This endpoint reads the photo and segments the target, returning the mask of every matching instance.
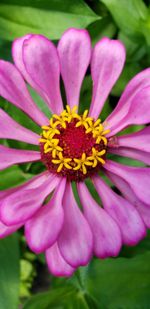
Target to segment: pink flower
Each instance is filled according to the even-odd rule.
[[[0,210],[0,233],[1,237],[9,235],[24,225],[26,239],[29,246],[35,253],[45,252],[48,265],[50,272],[57,276],[70,276],[79,266],[88,264],[93,255],[102,258],[113,257],[118,255],[122,245],[136,245],[146,234],[146,228],[150,228],[150,209],[149,205],[150,195],[150,169],[146,167],[135,167],[123,165],[108,159],[108,152],[142,161],[146,165],[150,165],[150,127],[148,126],[138,132],[126,135],[116,136],[119,132],[128,126],[133,124],[144,125],[150,121],[150,69],[145,70],[137,75],[130,81],[120,99],[117,106],[103,124],[97,119],[110,92],[121,72],[125,61],[125,51],[121,42],[104,38],[97,43],[92,51],[89,34],[84,30],[69,29],[65,32],[60,40],[57,48],[46,38],[40,35],[28,35],[14,41],[12,51],[14,64],[0,60],[0,94],[6,99],[23,111],[41,127],[41,136],[21,126],[12,119],[1,108],[0,115],[0,138],[5,138],[17,140],[39,146],[39,151],[10,149],[0,144],[0,169],[4,169],[14,164],[26,162],[42,161],[46,167],[46,171],[34,177],[22,185],[0,192],[1,205]],[[82,82],[89,64],[91,65],[91,74],[93,82],[92,100],[90,110],[81,115],[77,114],[76,107],[79,103],[80,90]],[[50,121],[36,105],[33,101],[28,91],[24,79],[28,82],[44,100],[53,114]],[[85,177],[90,177],[96,190],[100,197],[103,207],[100,207],[91,195],[84,181]],[[59,87],[61,74],[64,83],[68,105],[64,110]],[[97,172],[102,171],[120,191],[122,195],[114,192]],[[72,180],[76,182],[78,194],[83,208],[79,208],[75,199],[71,184]],[[54,191],[53,195],[46,204],[42,206],[46,199]]]

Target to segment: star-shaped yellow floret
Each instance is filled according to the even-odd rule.
[[[100,124],[101,120],[99,119],[95,122],[91,121],[89,124],[89,126],[87,130],[86,129],[86,133],[90,133],[90,132],[92,133],[94,138],[103,131],[103,127],[101,123]]]
[[[87,158],[88,160],[93,161],[92,166],[93,168],[97,166],[98,162],[103,163],[101,164],[105,164],[105,160],[102,158],[100,157],[103,156],[106,152],[106,150],[102,150],[100,151],[96,150],[93,146],[92,151],[92,155]]]
[[[67,122],[70,123],[72,119],[77,117],[77,112],[76,114],[77,106],[75,106],[71,109],[69,105],[67,105],[65,110],[61,113],[61,116],[64,117]]]
[[[110,132],[109,128],[108,130],[105,130],[99,133],[98,132],[96,136],[95,134],[96,142],[98,145],[102,139],[103,140],[105,147],[107,144],[107,139],[104,135],[108,134]]]
[[[88,110],[85,110],[82,116],[78,115],[75,117],[79,120],[76,124],[76,127],[84,126],[86,130],[87,129],[89,128],[89,124],[92,122],[93,118],[91,117],[87,117],[88,113]]]
[[[77,170],[81,169],[84,175],[85,174],[87,173],[87,169],[86,166],[92,166],[93,164],[94,163],[90,162],[88,158],[87,158],[85,153],[83,153],[81,158],[79,159],[74,158],[74,162],[78,164],[72,169]]]
[[[64,158],[62,152],[60,152],[57,154],[58,158],[59,159],[54,159],[51,161],[55,164],[59,164],[58,169],[57,167],[57,172],[61,172],[62,168],[64,167],[68,169],[72,169],[72,167],[67,163],[69,163],[73,160],[69,158]]]
[[[57,119],[56,120],[54,123],[54,127],[56,127],[58,125],[62,126],[65,130],[66,128],[66,124],[67,118],[66,117],[61,115],[59,116],[55,114],[53,114],[53,119]]]
[[[55,134],[60,134],[60,132],[57,128],[53,128],[45,126],[43,126],[42,129],[43,129],[42,136],[46,139],[52,139]]]
[[[53,139],[49,141],[48,139],[44,146],[44,153],[52,152],[52,157],[55,158],[58,151],[59,152],[64,150],[58,145],[59,141],[58,139]]]

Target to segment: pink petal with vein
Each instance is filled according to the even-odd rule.
[[[146,233],[145,226],[142,219],[139,214],[135,207],[129,202],[125,199],[114,192],[113,192],[111,188],[106,185],[102,179],[98,176],[95,176],[92,178],[97,191],[101,198],[104,207],[107,212],[117,223],[120,228],[122,235],[124,245],[125,244],[130,246],[131,245],[136,245],[142,238],[146,236]]]
[[[38,161],[41,159],[41,155],[40,152],[27,150],[14,149],[6,147],[7,146],[0,145],[0,170],[2,170],[10,166],[15,164],[22,163]]]
[[[0,138],[7,139],[12,139],[21,141],[26,142],[30,144],[38,145],[40,136],[37,134],[25,128],[18,123],[14,120],[5,112],[0,108]]]
[[[92,101],[90,109],[90,116],[92,116],[96,119],[99,115],[103,107],[104,103],[108,96],[112,88],[120,75],[124,65],[125,59],[125,50],[123,44],[119,41],[115,40],[111,40],[107,38],[102,38],[95,46],[93,52],[91,63],[91,72],[93,83],[93,90]]]
[[[41,126],[46,123],[48,123],[48,120],[46,116],[41,112],[33,101],[28,91],[25,83],[20,73],[14,65],[6,61],[0,60],[0,95],[12,103],[26,113],[32,119],[39,125]]]
[[[75,270],[75,269],[68,264],[64,259],[60,253],[60,251],[56,242],[54,245],[47,250],[46,251],[46,259],[48,266],[49,270],[54,276],[61,277],[63,276],[68,277],[72,275]]]
[[[150,202],[149,205],[145,204],[139,200],[137,196],[135,195],[133,191],[129,185],[125,180],[118,176],[110,172],[107,172],[106,174],[115,185],[122,193],[127,200],[129,200],[129,202],[133,204],[140,214],[147,228],[150,228]]]
[[[148,126],[141,130],[130,134],[119,136],[117,138],[118,145],[122,147],[128,147],[133,148],[144,151],[145,152],[150,152],[150,126]]]
[[[89,35],[87,31],[83,30],[75,29],[71,28],[65,32],[59,42],[58,47],[58,52],[60,61],[61,69],[61,74],[64,82],[66,93],[67,99],[67,103],[72,107],[79,104],[80,89],[82,84],[83,79],[90,61],[91,53],[91,43]]]
[[[17,225],[8,226],[6,225],[1,221],[0,222],[0,238],[2,238],[6,237],[11,234],[17,231],[22,225],[19,224]]]
[[[23,57],[23,46],[26,41],[33,36],[35,36],[32,34],[28,34],[24,36],[19,38],[15,39],[12,45],[12,55],[15,65],[19,70],[23,76],[26,81],[31,85],[33,89],[35,89],[38,94],[45,100],[47,101],[48,98],[47,97],[44,93],[41,88],[31,77],[27,71],[24,64]]]
[[[90,228],[87,221],[84,217],[76,202],[72,190],[71,185],[68,181],[66,188],[63,200],[64,212],[64,223],[62,228],[61,233],[58,239],[58,244],[61,254],[68,264],[69,264],[74,268],[85,265],[88,263],[91,257],[92,253],[93,246],[92,235]]]
[[[0,191],[0,203],[2,203],[2,198],[3,200],[6,196],[10,195],[10,194],[23,189],[30,189],[35,188],[42,184],[45,180],[46,182],[48,175],[49,177],[49,173],[50,172],[46,171],[42,173],[33,177],[29,180],[22,184],[16,187],[11,188]]]
[[[134,149],[125,147],[120,147],[118,148],[109,148],[109,153],[112,153],[117,155],[120,156],[131,158],[135,160],[141,161],[148,165],[150,165],[150,154],[147,152],[146,152],[139,150]]]
[[[125,180],[129,185],[137,197],[146,204],[148,204],[150,200],[150,189],[149,191],[150,185],[150,168],[146,167],[135,167],[127,166],[114,162],[110,160],[107,160],[104,166],[105,169],[119,176]]]
[[[27,222],[25,225],[25,233],[27,241],[28,244],[32,251],[36,253],[40,253],[44,251],[54,244],[56,241],[61,230],[63,224],[64,216],[62,205],[62,200],[65,188],[66,183],[66,179],[62,178],[51,199],[49,203],[45,205],[37,211],[35,215],[29,220]]]
[[[117,126],[113,129],[110,128],[111,130],[108,136],[111,136],[119,132],[127,127],[131,125],[142,125],[146,124],[150,122],[150,99],[149,101],[150,95],[150,87],[145,87],[147,88],[142,89],[135,97],[132,103],[126,116],[120,121],[119,122]]]
[[[63,105],[60,92],[60,68],[58,56],[57,51],[53,43],[45,37],[41,35],[32,35],[31,37],[24,41],[23,46],[23,59],[25,68],[27,72],[30,76],[34,83],[33,86],[37,84],[38,89],[40,89],[40,93],[42,92],[46,101],[46,102],[53,113],[60,113],[63,109]]]
[[[28,186],[24,186],[17,191],[17,190],[11,194],[7,196],[6,197],[2,202],[1,204],[0,211],[1,220],[7,225],[12,225],[24,223],[27,219],[31,218],[38,210],[42,205],[45,199],[55,188],[58,184],[60,180],[59,178],[54,176],[50,174],[44,182],[42,181],[41,185],[32,188],[32,181],[31,184],[31,188]]]
[[[106,120],[107,121],[113,135],[113,130],[117,127],[119,122],[121,123],[122,119],[127,115],[130,108],[134,103],[135,101],[135,97],[138,97],[138,93],[140,93],[142,89],[148,86],[150,86],[150,69],[146,69],[138,74],[129,82],[124,91],[116,107],[112,113],[110,114]]]
[[[106,211],[99,206],[92,197],[84,183],[79,182],[78,185],[78,191],[80,199],[84,209],[84,215],[88,222],[91,228],[93,234],[93,238],[94,254],[100,258],[106,258],[112,256],[117,256],[121,248],[122,243],[122,239],[121,235],[120,230],[117,224]]]

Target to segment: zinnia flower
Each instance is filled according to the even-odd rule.
[[[92,50],[89,36],[86,30],[69,29],[63,35],[56,48],[51,41],[41,35],[27,35],[14,41],[12,49],[14,64],[0,60],[0,95],[19,108],[41,127],[41,136],[23,127],[12,119],[8,114],[1,109],[0,114],[0,139],[12,139],[39,146],[39,151],[11,149],[3,145],[0,146],[0,169],[4,169],[14,164],[38,161],[44,162],[46,170],[18,187],[8,189],[0,192],[1,205],[0,210],[0,234],[2,238],[15,231],[24,225],[27,244],[35,253],[45,252],[48,265],[50,272],[57,276],[69,276],[80,266],[87,265],[93,255],[101,258],[114,257],[118,255],[122,245],[136,245],[146,234],[146,228],[150,228],[150,170],[146,165],[150,165],[150,126],[131,134],[116,136],[120,131],[131,125],[146,125],[150,120],[150,69],[146,69],[133,78],[126,87],[115,109],[103,123],[98,117],[110,92],[121,72],[125,61],[125,49],[120,41],[104,38],[100,40]],[[93,82],[93,90],[90,110],[85,110],[81,116],[78,112],[80,89],[89,64],[91,68],[91,75]],[[33,101],[27,89],[25,81],[43,98],[53,115],[48,119]],[[123,165],[109,159],[108,153],[135,159],[144,162],[146,167],[136,167]],[[90,178],[101,200],[101,206],[96,202],[90,193],[85,183],[85,178]],[[60,89],[60,73],[64,84],[67,101],[67,105],[63,107]],[[75,182],[82,207],[82,210],[77,204],[72,187],[72,182]],[[119,193],[114,192],[105,181],[108,178],[119,189]],[[103,172],[106,178],[101,177]]]

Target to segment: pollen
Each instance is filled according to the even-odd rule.
[[[73,181],[80,181],[100,170],[105,163],[108,142],[107,135],[110,131],[105,129],[100,119],[95,121],[92,117],[88,116],[88,110],[84,111],[83,115],[76,114],[77,108],[75,105],[72,109],[67,105],[60,115],[53,114],[53,115],[49,122],[49,125],[43,125],[42,128],[41,137],[39,141],[40,145],[41,153],[41,158],[43,162],[51,173],[55,173],[59,176],[67,177],[68,180]]]

